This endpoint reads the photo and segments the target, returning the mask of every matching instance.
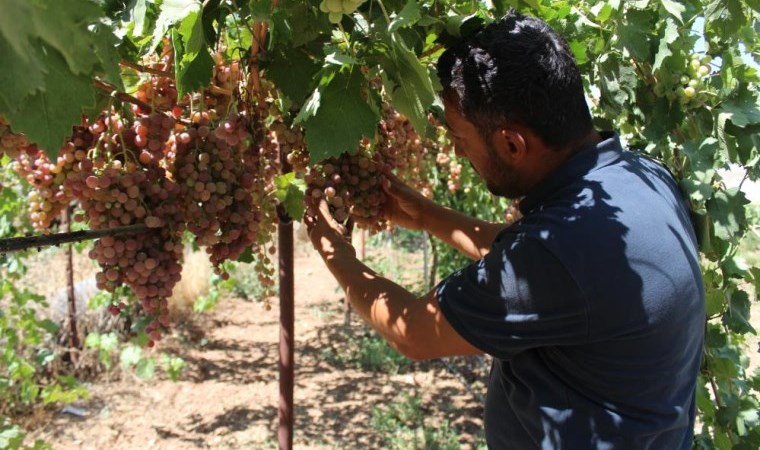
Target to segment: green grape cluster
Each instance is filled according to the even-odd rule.
[[[688,68],[687,73],[681,76],[680,85],[677,90],[677,94],[684,105],[695,107],[702,106],[706,100],[706,96],[709,91],[706,82],[712,72],[710,65],[712,58],[708,55],[702,56],[696,53],[692,55]]]
[[[328,14],[330,22],[335,24],[339,23],[342,19],[343,14],[349,15],[355,11],[360,5],[367,0],[322,0],[319,7],[321,11]]]

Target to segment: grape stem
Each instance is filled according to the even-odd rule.
[[[118,92],[115,86],[109,84],[101,80],[95,79],[94,78],[93,82],[96,87],[112,95],[119,100],[123,102],[131,103],[140,107],[144,111],[148,113],[152,112],[153,108],[149,105],[134,97],[126,93]]]
[[[94,230],[85,230],[47,235],[29,236],[0,239],[0,254],[50,246],[56,246],[61,244],[96,239],[106,236],[115,236],[135,234],[146,232],[150,230],[145,224],[134,224],[126,226],[106,229]]]
[[[119,62],[119,66],[131,68],[139,72],[147,73],[158,76],[167,78],[174,79],[174,74],[168,71],[148,67],[128,61],[124,60]]]

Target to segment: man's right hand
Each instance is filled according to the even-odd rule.
[[[433,208],[436,204],[411,188],[394,175],[389,173],[385,177],[382,187],[387,196],[387,200],[384,206],[383,211],[385,218],[395,224],[411,230],[418,230],[425,229],[426,223],[426,215],[433,213]]]

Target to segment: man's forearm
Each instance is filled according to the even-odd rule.
[[[392,347],[405,354],[409,354],[409,349],[404,347],[409,345],[409,330],[406,312],[410,304],[417,300],[416,296],[397,284],[380,276],[356,258],[354,249],[346,241],[339,241],[322,247],[328,250],[320,252],[328,268],[345,292],[347,300],[359,315],[389,342]]]
[[[472,259],[479,259],[487,254],[496,235],[508,225],[503,223],[492,223],[471,217],[449,208],[431,202],[427,206],[422,223],[424,230],[452,246]]]

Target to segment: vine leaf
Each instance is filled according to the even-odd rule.
[[[135,24],[134,32],[135,36],[142,36],[145,31],[147,8],[146,0],[136,0],[131,13],[133,20]]]
[[[112,32],[106,26],[99,24],[94,31],[96,38],[94,41],[95,46],[94,51],[100,62],[100,68],[104,75],[104,79],[121,91],[125,90],[119,69],[119,60],[117,49],[120,42]]]
[[[679,22],[683,24],[683,14],[686,10],[686,7],[678,2],[671,0],[661,0],[661,3],[665,10],[678,20]]]
[[[172,34],[172,40],[175,53],[175,75],[178,93],[180,97],[191,91],[204,87],[210,82],[214,65],[213,59],[209,53],[204,34],[202,18],[200,12],[192,12],[185,17],[178,28]]]
[[[427,112],[435,99],[435,94],[429,72],[412,51],[406,47],[402,39],[395,33],[391,33],[387,42],[388,51],[379,55],[379,62],[383,70],[383,83],[392,100],[393,105],[408,118],[418,133],[424,134],[428,125]]]
[[[32,20],[33,11],[32,10],[33,6],[27,0],[0,0],[0,10],[3,12],[0,16],[0,37],[4,38],[20,59],[28,63],[32,63],[36,53],[31,41],[37,38]]]
[[[740,334],[750,333],[756,333],[749,320],[751,304],[747,292],[740,290],[736,290],[731,295],[729,302],[729,309],[723,314],[723,321],[726,326]]]
[[[729,119],[734,125],[741,127],[760,123],[760,96],[754,96],[745,88],[741,90],[739,95],[725,102],[722,106],[722,115],[726,114],[725,118]]]
[[[82,75],[76,75],[70,72],[63,56],[53,49],[45,48],[40,45],[39,54],[44,56],[44,65],[50,69],[44,79],[44,90],[36,93],[30,97],[15,111],[10,110],[5,112],[14,129],[25,132],[30,140],[46,151],[51,160],[55,160],[59,148],[62,144],[65,136],[71,134],[71,125],[80,122],[82,113],[87,109],[94,107],[95,99],[90,78]]]
[[[201,8],[201,4],[196,0],[165,0],[161,5],[161,11],[155,25],[152,43],[149,50],[154,50],[165,35],[169,27],[184,19],[193,12],[198,13]]]
[[[44,88],[44,78],[45,74],[42,69],[42,65],[35,52],[30,54],[31,59],[27,60],[21,58],[12,48],[10,43],[0,36],[0,60],[5,63],[0,71],[0,110],[7,113],[21,107],[27,97]]]
[[[268,55],[273,59],[267,64],[269,77],[290,100],[295,104],[299,105],[303,103],[310,91],[309,87],[314,76],[319,70],[320,66],[310,58],[303,48],[286,48],[284,49],[276,49]]]
[[[275,184],[277,189],[275,194],[278,201],[282,204],[289,216],[295,220],[300,220],[304,213],[304,201],[306,186],[303,180],[297,178],[295,172],[292,172],[279,176],[275,180]]]
[[[619,35],[619,43],[623,48],[627,49],[631,56],[641,61],[648,61],[650,54],[649,39],[648,41],[647,36],[653,28],[650,22],[650,16],[648,12],[633,9],[629,11],[626,15],[625,21],[619,25],[618,29]]]
[[[0,59],[5,63],[0,76],[0,108],[6,112],[20,110],[28,97],[46,89],[45,82],[47,75],[52,69],[45,66],[48,56],[40,53],[41,48],[58,53],[66,63],[55,68],[76,75],[90,75],[99,63],[105,71],[112,58],[109,53],[115,53],[115,48],[107,49],[109,32],[94,32],[88,27],[97,24],[103,13],[97,3],[87,0],[73,0],[65,2],[42,0],[31,2],[24,0],[0,0]],[[58,94],[47,89],[49,97]],[[30,131],[21,129],[18,123],[14,127],[19,131]]]
[[[400,28],[412,26],[421,19],[421,12],[416,0],[408,0],[405,6],[391,22],[389,26],[389,31],[394,32]]]
[[[318,100],[318,107],[313,115],[307,118],[303,123],[305,134],[305,140],[309,148],[311,161],[316,162],[332,157],[336,157],[345,152],[351,152],[355,151],[362,137],[374,137],[377,123],[379,119],[367,103],[362,99],[363,77],[359,70],[353,70],[348,73],[344,70],[336,75],[327,86],[323,88]]]
[[[725,240],[730,240],[741,232],[746,226],[746,219],[744,207],[749,201],[741,190],[735,188],[725,191],[720,191],[716,192],[706,205],[709,213],[713,220],[716,237]]]
[[[660,41],[659,46],[652,69],[654,71],[658,70],[666,58],[672,55],[669,44],[671,44],[677,40],[679,36],[679,32],[677,24],[672,19],[668,18],[666,21],[666,25],[664,35]]]

